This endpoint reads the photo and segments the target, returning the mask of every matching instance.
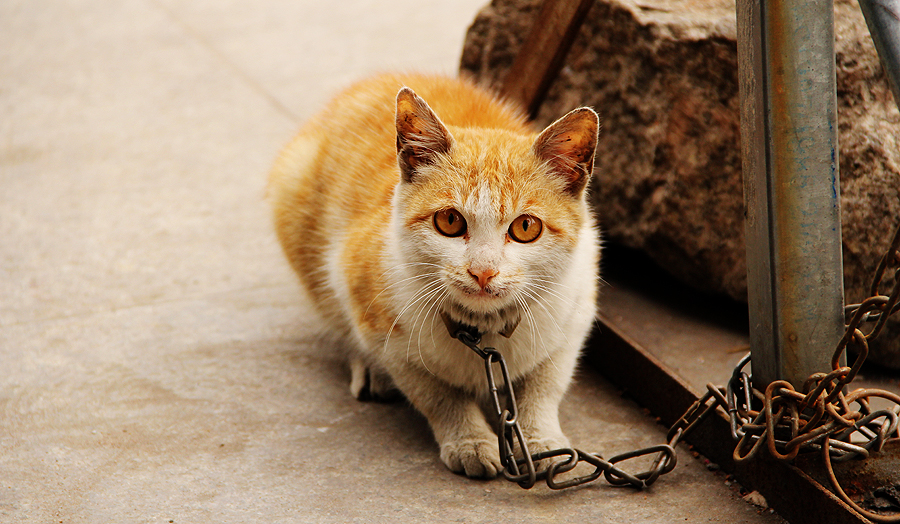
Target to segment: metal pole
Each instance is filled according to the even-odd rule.
[[[879,56],[889,78],[891,85],[895,102],[900,108],[900,0],[858,0]]]
[[[745,197],[749,306],[754,387],[761,389],[774,380],[786,379],[798,389],[811,373],[831,370],[830,359],[844,329],[842,265],[835,78],[833,1],[829,0],[737,0],[737,17],[743,172]]]

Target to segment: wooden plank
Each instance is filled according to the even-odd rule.
[[[522,105],[532,117],[536,114],[547,92],[560,71],[566,56],[590,8],[594,4],[593,0],[544,0],[538,14],[501,87],[501,95]]]

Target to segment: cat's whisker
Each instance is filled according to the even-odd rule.
[[[434,321],[437,315],[436,314],[440,309],[440,307],[446,299],[449,293],[446,289],[442,289],[438,297],[431,304],[425,316],[426,322],[430,316],[431,322],[429,328],[431,338],[432,346],[435,346],[434,333]],[[418,342],[421,348],[421,331],[425,326],[424,322],[420,325],[420,329]]]
[[[560,288],[567,290],[574,290],[579,289],[561,282],[556,278],[552,275],[548,274],[537,273],[530,276],[531,280],[546,283],[554,286]]]
[[[434,322],[436,309],[435,308],[445,300],[447,293],[445,289],[440,289],[437,293],[433,293],[434,300],[431,300],[431,306],[429,306],[428,311],[425,316],[426,321],[429,316],[431,316],[431,325],[430,330],[432,341],[432,347],[436,347],[434,341]],[[431,374],[436,376],[427,365],[422,349],[421,336],[421,332],[424,327],[426,322],[424,320],[419,326],[419,333],[417,337],[417,345],[419,358],[426,370]]]
[[[544,343],[543,338],[537,327],[537,322],[530,308],[524,298],[516,294],[515,299],[520,306],[522,311],[525,316],[530,328],[532,343],[536,343],[539,336],[541,340],[541,345],[544,349],[545,353],[549,354]]]
[[[410,301],[408,307],[404,308],[398,316],[398,318],[404,314],[410,307],[417,305],[415,317],[411,323],[412,329],[418,326],[421,333],[421,325],[419,319],[424,308],[433,297],[441,291],[441,283],[435,282],[430,285],[425,287],[419,295]],[[412,339],[412,330],[410,330],[407,347],[407,361],[409,361],[409,352]]]
[[[528,287],[533,288],[548,294],[557,299],[573,307],[577,307],[579,305],[576,301],[569,297],[556,291],[545,285],[532,282],[528,284]]]
[[[364,313],[363,318],[367,316],[369,311],[374,303],[385,293],[395,287],[399,286],[418,280],[423,280],[432,277],[438,277],[440,273],[434,272],[432,273],[425,273],[417,275],[414,275],[393,283],[387,286],[383,289],[371,300]]]
[[[556,368],[555,363],[552,358],[547,347],[546,343],[540,330],[537,330],[537,335],[540,340],[540,346],[544,351],[545,354],[554,366]],[[531,307],[523,299],[523,306],[528,315],[532,318],[533,325],[537,326],[536,318],[531,310]],[[526,289],[522,289],[522,293],[539,305],[541,305],[539,297],[534,296],[533,294]],[[551,314],[544,308],[550,318],[559,330],[559,326]],[[564,332],[563,335],[565,337]]]
[[[574,305],[578,304],[572,295],[576,294],[581,288],[568,285],[561,282],[551,274],[537,273],[529,277],[531,282],[535,285],[542,284],[542,289],[554,294],[561,299],[569,301]]]
[[[424,296],[417,309],[415,318],[413,322],[413,326],[418,326],[418,332],[416,342],[419,358],[423,366],[430,374],[434,375],[434,373],[429,369],[422,353],[421,334],[424,324],[419,322],[423,311],[427,306],[430,312],[434,302],[430,301],[434,297],[441,294],[441,287],[434,289]],[[412,332],[410,335],[407,345],[407,361],[409,361],[410,348],[412,341]],[[431,302],[431,306],[427,305]],[[426,313],[426,318],[429,316]]]
[[[442,292],[437,294],[437,298],[432,301],[425,316],[426,322],[429,317],[431,317],[431,321],[429,330],[431,335],[432,348],[436,346],[434,338],[434,322],[438,305],[443,303],[448,294],[446,289],[441,289]],[[419,357],[424,367],[431,373],[431,372],[426,363],[422,351],[421,334],[422,330],[425,326],[425,320],[419,326],[419,333],[417,338],[417,342]],[[418,317],[416,321],[418,324]]]
[[[435,347],[437,346],[434,336],[434,322],[437,317],[443,309],[444,304],[450,296],[449,292],[445,290],[445,291],[437,305],[437,308],[435,309],[435,313],[432,317],[431,328],[431,338],[432,346]]]
[[[440,288],[443,284],[438,280],[434,280],[424,284],[407,302],[401,309],[396,318],[398,321],[401,316],[405,314],[407,310],[421,301],[426,298],[427,295]]]
[[[526,287],[521,291],[531,297],[535,304],[536,304],[543,308],[548,317],[556,328],[559,333],[567,343],[569,342],[565,332],[556,320],[559,314],[555,308],[543,297],[535,293]],[[548,305],[553,311],[552,313],[547,307]],[[543,304],[547,301],[547,305]]]
[[[550,289],[546,286],[532,282],[530,282],[522,287],[522,290],[528,292],[530,297],[537,301],[546,302],[552,308],[555,315],[558,316],[559,314],[558,310],[550,303],[550,299],[543,294],[549,295],[550,297],[565,301],[568,300],[569,304],[576,307],[578,304],[562,296]]]
[[[388,344],[395,328],[399,322],[401,317],[412,307],[423,299],[423,295],[417,295],[408,301],[396,316],[389,329],[386,336],[383,348],[383,352],[387,352],[388,348]],[[427,294],[440,289],[441,284],[439,281],[435,281],[428,284],[423,288]]]

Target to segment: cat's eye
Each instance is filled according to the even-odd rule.
[[[434,214],[434,227],[442,234],[449,237],[457,237],[463,235],[467,229],[467,224],[465,218],[456,210],[451,208],[440,211]]]
[[[528,243],[537,239],[540,235],[543,228],[541,220],[536,217],[529,215],[521,215],[513,221],[508,230],[509,237],[517,242],[524,243]]]

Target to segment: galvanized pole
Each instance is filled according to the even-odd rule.
[[[859,0],[860,6],[866,20],[869,30],[882,63],[890,80],[895,102],[900,108],[900,0]]]
[[[798,389],[811,373],[830,370],[830,359],[844,329],[835,71],[833,2],[829,0],[737,0],[737,16],[743,174],[744,180],[750,326],[754,386],[761,389],[774,380],[786,379]]]

